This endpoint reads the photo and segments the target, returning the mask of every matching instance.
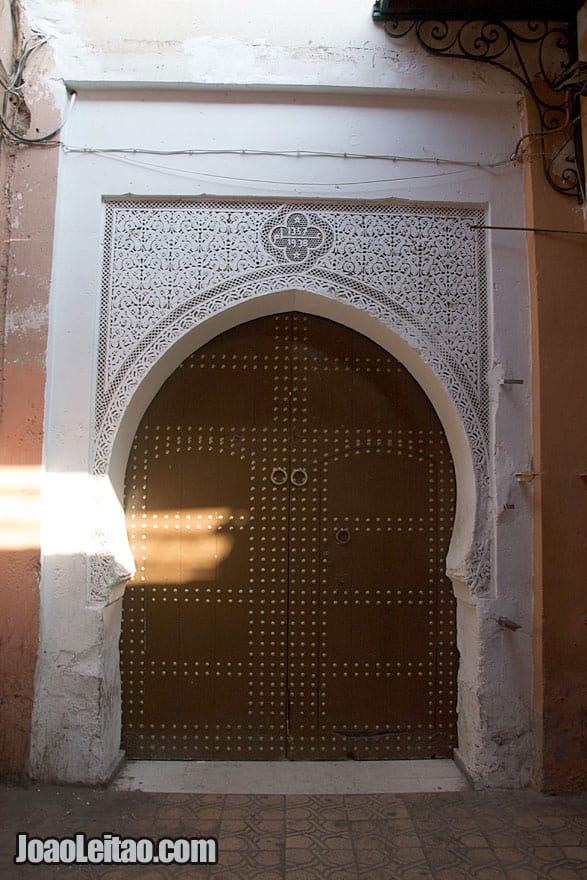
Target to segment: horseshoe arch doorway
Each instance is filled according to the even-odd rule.
[[[454,597],[444,566],[454,518],[455,488],[452,461],[444,432],[431,403],[408,371],[390,354],[359,333],[325,318],[294,311],[254,320],[221,334],[187,358],[158,391],[136,431],[126,473],[126,519],[138,571],[124,596],[121,647],[123,747],[132,759],[321,760],[450,757],[456,744],[456,686],[457,664]]]

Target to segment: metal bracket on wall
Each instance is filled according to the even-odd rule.
[[[387,35],[397,39],[414,33],[422,46],[433,55],[484,62],[500,68],[514,76],[527,90],[539,114],[540,130],[534,134],[541,139],[545,177],[557,192],[585,200],[585,178],[582,157],[579,99],[587,85],[577,73],[583,65],[576,61],[576,41],[573,28],[569,23],[544,20],[504,21],[497,18],[466,18],[462,13],[462,20],[453,20],[445,9],[436,16],[432,11],[397,11],[392,0],[376,0],[372,15],[375,21],[384,21]],[[532,132],[519,140],[512,158],[518,158],[526,141],[532,137]]]

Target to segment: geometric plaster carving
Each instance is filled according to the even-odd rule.
[[[488,319],[484,233],[471,227],[485,223],[484,211],[478,207],[366,201],[356,202],[293,200],[197,198],[156,200],[116,199],[105,204],[104,266],[101,293],[92,472],[97,476],[107,474],[114,440],[129,401],[153,365],[175,342],[203,321],[250,298],[282,290],[301,290],[339,300],[378,319],[419,352],[449,393],[462,420],[471,448],[477,486],[477,520],[466,580],[474,594],[487,592],[490,572],[489,505]],[[112,584],[109,564],[98,556],[90,574],[90,601],[103,603]]]

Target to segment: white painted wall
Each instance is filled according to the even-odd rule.
[[[486,205],[494,225],[524,225],[521,171],[516,165],[490,166],[509,157],[520,134],[516,98],[507,76],[465,62],[430,59],[412,44],[394,43],[370,19],[370,4],[346,0],[348,8],[334,16],[324,5],[304,0],[283,10],[265,1],[235,10],[231,3],[194,4],[185,0],[159,4],[86,0],[26,0],[29,21],[52,35],[54,91],[63,95],[63,78],[77,87],[78,99],[63,135],[52,290],[45,462],[46,472],[41,654],[38,672],[32,764],[39,778],[92,782],[105,779],[118,759],[120,714],[117,651],[121,590],[114,590],[110,605],[100,609],[86,605],[87,565],[96,515],[95,490],[88,476],[102,249],[102,198],[121,194],[183,196],[201,194],[358,199],[386,198]],[[460,758],[474,778],[495,786],[526,783],[530,758],[531,628],[531,548],[529,492],[512,475],[530,468],[529,325],[525,241],[520,233],[489,234],[492,323],[493,477],[496,539],[492,596],[474,601],[455,570],[454,582],[459,601],[460,691]],[[115,147],[156,150],[305,150],[452,160],[452,164],[311,156],[103,154],[97,151]],[[113,547],[122,571],[130,566],[118,505],[112,493]],[[495,621],[502,614],[523,625],[516,633],[504,632]],[[525,379],[526,385],[499,385],[502,376]]]
[[[399,88],[410,91],[430,89],[436,92],[493,95],[496,91],[513,94],[516,90],[509,77],[478,64],[437,59],[434,65],[422,65],[422,54],[414,38],[399,43],[386,37],[383,27],[371,21],[371,0],[337,0],[336,5],[306,0],[281,5],[269,0],[250,0],[246,3],[235,3],[230,0],[170,0],[166,3],[146,3],[141,0],[24,0],[29,20],[51,37],[55,60],[55,78],[126,82],[249,83],[287,83],[296,86],[332,85],[367,88]]]

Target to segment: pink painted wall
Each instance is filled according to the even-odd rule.
[[[39,640],[39,587],[38,480],[42,457],[48,304],[50,283],[58,151],[53,148],[13,146],[3,142],[1,146],[2,184],[0,203],[0,290],[4,330],[0,422],[0,481],[4,499],[0,563],[0,775],[19,779],[27,774],[35,671]],[[35,103],[35,126],[55,125],[55,117],[52,100],[47,97]]]
[[[532,292],[534,413],[534,470],[539,474],[533,482],[535,534],[534,549],[535,648],[535,786],[547,792],[587,791],[587,478],[580,476],[587,473],[587,401],[585,379],[587,372],[587,237],[529,232],[530,274]],[[545,181],[537,142],[526,165],[528,225],[585,232],[584,212],[575,199],[557,194]]]

